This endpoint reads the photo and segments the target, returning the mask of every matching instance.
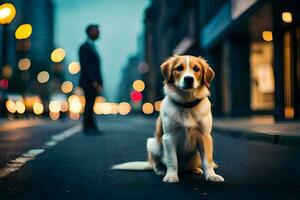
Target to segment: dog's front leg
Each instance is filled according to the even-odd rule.
[[[176,146],[175,139],[169,134],[165,133],[162,138],[164,150],[164,161],[167,167],[167,171],[165,176],[163,180],[164,182],[168,182],[170,183],[179,181],[178,174],[178,164],[176,152]]]
[[[200,154],[202,159],[203,167],[205,178],[207,181],[216,182],[224,182],[224,178],[221,176],[215,173],[213,166],[213,161],[212,156],[213,158],[213,143],[212,138],[210,134],[205,133],[201,135],[199,139],[199,145],[198,150],[199,148]]]

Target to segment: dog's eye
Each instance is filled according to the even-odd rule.
[[[175,69],[178,71],[182,71],[183,70],[183,66],[179,65],[181,66],[179,66]]]
[[[200,71],[199,67],[196,66],[192,69],[196,72],[199,72]]]

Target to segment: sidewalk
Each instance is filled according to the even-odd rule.
[[[272,116],[253,116],[255,117],[243,118],[215,118],[213,124],[213,129],[224,134],[230,135],[234,137],[238,137],[255,140],[259,140],[279,144],[285,144],[295,146],[300,146],[300,121],[294,121],[282,122],[276,123]]]

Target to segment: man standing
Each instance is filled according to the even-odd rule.
[[[97,127],[95,120],[93,116],[93,109],[95,98],[100,91],[101,93],[103,86],[103,82],[100,69],[101,61],[95,45],[95,41],[99,38],[100,31],[99,30],[98,25],[92,24],[86,27],[87,41],[83,43],[80,47],[79,52],[79,58],[80,62],[81,70],[79,85],[83,88],[86,102],[85,106],[85,110],[83,116],[83,128],[85,134],[97,134],[102,133]]]

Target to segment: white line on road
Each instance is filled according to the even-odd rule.
[[[50,141],[46,142],[43,146],[45,148],[37,149],[32,149],[23,154],[22,155],[22,156],[10,161],[6,164],[4,168],[0,169],[0,178],[2,178],[18,170],[22,167],[28,162],[35,159],[36,157],[46,151],[44,150],[48,149],[77,133],[81,131],[81,125],[77,125],[58,134],[52,136]]]

